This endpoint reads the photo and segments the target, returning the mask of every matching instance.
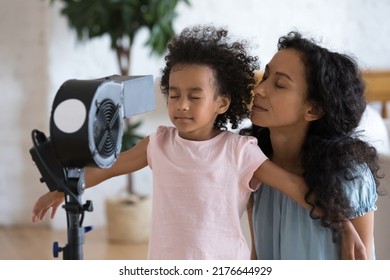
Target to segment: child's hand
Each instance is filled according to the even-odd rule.
[[[35,222],[44,218],[47,212],[50,208],[52,208],[51,217],[53,219],[57,210],[58,206],[62,204],[64,200],[64,195],[62,192],[54,191],[53,192],[49,192],[41,196],[36,202],[33,208],[33,212],[32,221]]]
[[[367,255],[366,248],[359,235],[351,222],[348,220],[345,224],[344,228],[342,231],[342,236],[341,241],[342,243],[341,250],[342,248],[341,257],[344,260],[367,260]]]

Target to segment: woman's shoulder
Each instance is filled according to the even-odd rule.
[[[361,188],[368,185],[366,184],[369,183],[375,183],[375,181],[372,173],[370,169],[367,164],[356,164],[353,169],[348,169],[345,176],[344,180],[347,185],[352,186],[357,186]]]
[[[349,170],[346,177],[343,180],[344,191],[347,197],[349,198],[351,206],[355,211],[357,216],[363,215],[368,212],[377,210],[375,204],[378,196],[377,193],[376,183],[373,175],[369,167],[365,164],[359,164],[355,166],[354,170]]]

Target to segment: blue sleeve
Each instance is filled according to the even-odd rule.
[[[351,207],[352,207],[353,211],[352,217],[348,217],[351,219],[361,216],[369,212],[378,210],[376,204],[377,198],[376,185],[372,174],[369,168],[366,165],[362,166],[358,166],[353,180],[344,180],[346,197],[349,198]]]

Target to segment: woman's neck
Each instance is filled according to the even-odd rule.
[[[272,144],[273,152],[271,157],[271,161],[283,168],[293,173],[298,174],[302,174],[303,171],[301,165],[302,148],[306,137],[306,131],[298,131],[294,129],[289,131],[278,129],[270,129],[270,139]]]

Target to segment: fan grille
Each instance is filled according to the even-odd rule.
[[[113,101],[109,99],[104,99],[97,107],[96,118],[93,126],[95,147],[97,147],[93,154],[97,153],[103,157],[109,157],[113,155],[118,153],[117,149],[119,138],[120,119],[119,116],[119,107],[115,105]]]

